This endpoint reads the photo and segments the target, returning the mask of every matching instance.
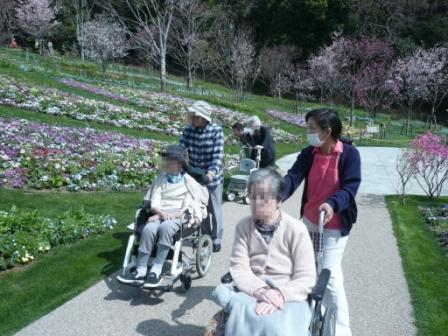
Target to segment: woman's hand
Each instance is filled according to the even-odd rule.
[[[334,211],[332,207],[327,203],[323,203],[323,204],[319,206],[319,214],[322,210],[325,211],[324,225],[325,225],[329,222],[330,222],[334,215]]]
[[[257,303],[256,308],[255,310],[257,315],[267,315],[273,313],[273,312],[278,309],[273,305],[270,303],[262,301]]]
[[[208,171],[206,175],[210,183],[211,181],[212,183],[215,174],[213,173],[215,172],[209,171]]]
[[[261,288],[255,292],[254,295],[255,298],[260,301],[272,304],[275,308],[279,309],[283,309],[284,303],[284,298],[280,291],[275,289]]]
[[[159,215],[152,215],[154,216],[150,216],[147,221],[148,222],[146,223],[151,222],[161,219],[159,217]]]
[[[169,221],[174,220],[178,218],[179,218],[179,213],[170,213],[162,211],[159,213],[159,217],[161,221]]]

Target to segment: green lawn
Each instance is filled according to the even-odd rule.
[[[418,335],[427,336],[446,335],[448,324],[448,260],[443,251],[436,241],[434,235],[429,229],[417,207],[418,205],[427,206],[441,205],[448,203],[448,197],[440,198],[439,200],[431,201],[424,197],[414,196],[407,196],[406,205],[402,206],[397,196],[388,196],[386,200],[392,217],[394,232],[397,239],[406,277],[409,287],[413,304]]]
[[[68,75],[81,77],[88,81],[107,83],[111,80],[116,80],[123,86],[144,88],[157,91],[159,81],[155,72],[151,75],[143,68],[112,64],[107,73],[103,75],[96,64],[89,62],[83,63],[74,58],[58,57],[43,57],[32,53],[27,61],[25,54],[19,51],[0,48],[0,72],[28,82],[55,88],[89,98],[107,101],[115,104],[134,108],[140,111],[145,110],[141,107],[116,101],[79,89],[75,89],[59,82],[58,80]],[[303,136],[305,131],[295,126],[271,117],[266,113],[266,109],[275,109],[288,112],[292,112],[295,104],[295,100],[277,98],[249,93],[245,93],[246,99],[241,103],[237,103],[232,99],[233,91],[219,84],[211,83],[198,79],[193,92],[188,92],[183,85],[183,78],[169,75],[168,92],[174,94],[195,99],[202,99],[212,103],[231,108],[245,113],[249,115],[258,115],[262,120],[274,122],[281,129]],[[395,115],[388,113],[379,113],[377,117],[377,123],[384,122],[387,126],[386,141],[368,141],[359,145],[376,146],[406,146],[409,142],[404,140],[411,140],[415,135],[424,131],[423,123],[416,120],[412,122],[414,135],[400,135],[401,127],[405,120],[395,110]],[[39,71],[23,72],[19,67],[20,63],[30,64],[47,71]],[[346,118],[349,114],[349,107],[338,105],[334,107]],[[315,108],[322,106],[318,103],[312,102],[305,102],[302,107]],[[367,114],[361,109],[356,109],[355,113],[358,117],[363,117]],[[361,121],[358,127],[363,128],[366,123]]]
[[[143,197],[143,192],[111,193],[104,192],[90,193],[65,193],[27,192],[0,189],[0,210],[9,210],[13,204],[23,209],[39,209],[43,215],[50,217],[58,215],[69,208],[82,206],[91,213],[110,214],[118,220],[118,227],[113,230],[102,235],[92,237],[67,246],[59,246],[51,250],[48,254],[40,255],[37,259],[24,269],[17,269],[0,274],[0,335],[9,335],[42,316],[94,284],[106,275],[116,271],[120,267],[128,235],[124,226],[131,222],[136,208],[140,203]]]

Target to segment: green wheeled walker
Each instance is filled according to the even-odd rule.
[[[248,183],[251,172],[259,168],[259,164],[261,157],[261,151],[263,147],[259,146],[255,147],[241,146],[240,159],[238,174],[231,176],[226,195],[228,201],[242,200],[245,204],[249,204],[250,202],[248,186]],[[255,160],[250,158],[250,153],[256,149],[256,156]]]

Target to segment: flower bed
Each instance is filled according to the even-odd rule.
[[[361,136],[364,130],[351,126],[348,124],[343,123],[342,134],[345,137],[349,139],[360,139]]]
[[[55,89],[46,89],[28,86],[17,82],[5,76],[0,76],[0,105],[8,105],[53,115],[63,115],[78,120],[92,121],[117,127],[121,127],[146,130],[156,132],[177,136],[180,136],[185,125],[185,120],[182,107],[179,105],[171,104],[167,105],[158,100],[145,104],[148,112],[139,112],[132,108],[128,108],[65,93]],[[116,94],[114,99],[122,101],[125,99]],[[111,94],[106,97],[112,98]]]
[[[191,99],[168,94],[151,92],[135,88],[130,88],[123,86],[99,83],[94,85],[72,79],[64,79],[60,82],[73,87],[83,89],[96,94],[102,95],[106,97],[123,101],[143,107],[151,106],[151,104],[157,104],[159,110],[169,112],[173,120],[181,120],[183,124],[185,120],[183,112],[187,106],[191,106],[195,101]],[[237,121],[243,122],[248,116],[245,114],[234,110],[211,104],[213,108],[212,119],[219,124],[229,128]],[[298,141],[298,137],[292,134],[277,128],[272,128],[272,134],[276,143],[292,143]],[[171,107],[173,106],[177,107],[173,110]],[[231,139],[227,143],[232,144]]]
[[[27,212],[18,210],[14,206],[10,212],[0,211],[0,271],[13,267],[17,264],[26,264],[35,259],[38,255],[46,252],[58,245],[71,243],[80,239],[84,239],[94,234],[99,234],[111,229],[115,226],[117,222],[113,217],[106,215],[93,215],[88,213],[81,208],[76,210],[71,209],[65,212],[60,216],[52,219],[43,217],[38,211]]]
[[[176,114],[176,115],[185,111],[185,107],[192,105],[196,101],[191,99],[176,96],[164,93],[158,93],[135,88],[130,88],[125,86],[100,83],[94,85],[72,79],[65,78],[61,80],[61,82],[72,87],[81,89],[110,98],[115,99],[137,105],[141,107],[146,107],[154,103],[164,111]],[[240,121],[246,119],[247,115],[230,109],[210,104],[214,109],[212,118],[224,126],[231,127],[236,121]],[[175,111],[172,111],[171,106],[179,107]]]
[[[307,126],[306,122],[304,117],[299,115],[286,112],[279,111],[271,109],[267,109],[267,113],[273,117],[281,120],[294,125],[298,126],[302,128],[306,128]]]
[[[61,127],[20,120],[7,120],[0,118],[0,176],[0,187],[45,189],[62,188],[72,191],[87,190],[139,190],[147,187],[155,174],[154,164],[155,156],[154,148],[156,143],[152,141],[127,137],[117,133],[101,132],[86,128]]]
[[[238,168],[239,164],[239,155],[237,154],[225,154],[224,157],[224,173],[226,174],[230,174],[234,172],[234,170]]]
[[[444,206],[440,207],[418,207],[422,214],[425,220],[429,227],[436,237],[438,242],[446,251],[448,254],[448,203]]]

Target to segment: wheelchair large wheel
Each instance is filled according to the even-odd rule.
[[[202,277],[207,273],[211,263],[211,259],[213,252],[213,247],[212,240],[210,236],[204,233],[200,238],[197,244],[196,259],[196,269],[199,276]]]
[[[334,336],[335,334],[336,318],[336,308],[334,305],[330,305],[330,306],[326,308],[325,313],[323,317],[322,327],[320,335],[323,336]]]

